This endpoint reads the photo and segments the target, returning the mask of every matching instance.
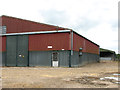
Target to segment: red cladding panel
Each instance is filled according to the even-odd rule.
[[[6,37],[4,36],[5,37],[0,37],[0,52],[3,51],[3,52],[6,51]]]
[[[96,45],[87,40],[86,41],[86,52],[91,52],[92,53],[99,54],[99,47]]]
[[[82,37],[74,33],[73,36],[73,50],[78,51],[79,51],[79,48],[83,48],[83,50],[81,51],[89,53],[99,54],[99,47],[93,43]]]
[[[2,50],[2,37],[0,35],[0,53]]]
[[[71,34],[67,33],[54,33],[52,34],[41,34],[33,35],[29,35],[29,51],[40,51],[55,50],[62,50],[62,49],[66,50],[70,50],[69,45],[70,41],[69,43],[69,35]],[[52,48],[48,48],[48,46],[52,46]]]
[[[85,51],[84,39],[85,38],[80,37],[80,36],[75,34],[74,32],[73,35],[73,50],[78,51],[79,51],[79,47],[80,48],[84,48]],[[84,47],[83,47],[83,46],[84,46]]]
[[[2,18],[0,16],[0,26],[2,26]]]
[[[59,30],[57,29],[62,30],[66,29],[64,28],[62,28],[50,25],[39,23],[26,20],[16,18],[4,16],[2,16],[3,25],[7,26],[7,33],[14,33],[25,32],[29,32],[42,31],[46,31]]]

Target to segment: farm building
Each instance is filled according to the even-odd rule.
[[[110,50],[106,49],[100,48],[100,60],[115,60],[116,58],[116,56],[115,51]]]
[[[68,67],[72,67],[84,65],[88,63],[97,62],[99,61],[99,45],[98,45],[86,38],[81,35],[70,29],[41,23],[30,21],[8,16],[2,16],[0,17],[2,24],[2,48],[1,53],[2,51],[2,62],[3,66],[51,66]]]

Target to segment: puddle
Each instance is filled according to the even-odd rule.
[[[119,78],[117,77],[103,77],[105,78],[100,78],[100,80],[110,79],[114,80],[119,81]]]
[[[100,78],[100,80],[109,81],[113,83],[120,84],[120,78],[118,77],[113,77],[116,76],[120,76],[120,74],[114,73],[114,75],[113,73],[111,77],[108,77]]]
[[[120,82],[115,82],[116,84],[120,84]]]
[[[119,76],[120,76],[120,74],[116,74],[118,73],[112,75]]]

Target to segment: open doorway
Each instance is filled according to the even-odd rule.
[[[52,66],[54,67],[58,67],[58,60],[59,62],[58,56],[58,52],[53,52],[52,55]]]

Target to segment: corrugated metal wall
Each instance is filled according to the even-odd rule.
[[[6,48],[7,46],[6,51],[7,49],[6,54],[6,65],[9,66],[16,66],[17,61],[16,63],[17,59],[16,61],[17,53],[17,36],[7,36],[7,39],[6,43],[7,41]]]
[[[70,55],[70,51],[60,51],[58,52],[59,54],[59,58],[60,62],[59,60],[59,66],[64,67],[69,67],[69,63]]]
[[[58,60],[59,64],[58,62],[59,66],[65,67],[69,67],[69,52],[71,51],[30,51],[29,54],[29,66],[52,66],[52,53],[54,52],[58,52],[59,55],[58,56],[59,59]]]
[[[2,52],[2,37],[0,35],[0,52]]]
[[[28,66],[28,35],[21,35],[17,36],[7,36],[7,44],[6,47],[7,45],[6,59],[6,65],[9,66]]]
[[[29,51],[45,51],[49,50],[47,51],[52,50],[62,50],[62,49],[66,50],[70,50],[69,44],[70,42],[69,35],[71,34],[67,33],[54,33],[50,34],[41,34],[33,35],[29,35]],[[48,48],[48,46],[52,46],[52,48]]]
[[[99,62],[99,55],[98,54],[88,53],[83,52],[82,55],[81,54],[80,56],[78,51],[74,51],[74,53],[71,57],[71,66],[74,67],[78,66],[82,66],[89,63]]]
[[[0,52],[2,55],[2,66],[5,66],[6,62],[5,64],[6,60],[6,52],[1,52],[3,53]]]
[[[21,35],[17,36],[17,53],[16,51],[17,55],[17,66],[28,66],[28,35]],[[20,55],[22,56],[19,56]]]
[[[6,16],[2,16],[2,22],[3,26],[7,26],[7,33],[13,33],[26,32],[41,31],[41,30],[44,31],[61,30],[64,30],[66,28],[63,28],[51,25],[44,24],[31,21],[20,19]]]
[[[29,66],[51,66],[51,61],[52,57],[51,59],[51,53],[48,51],[30,51],[29,54]]]
[[[2,55],[2,66],[5,66],[6,56],[6,37],[4,37],[6,36],[2,37],[2,44],[1,43],[0,45],[2,45],[2,48],[0,51]]]

